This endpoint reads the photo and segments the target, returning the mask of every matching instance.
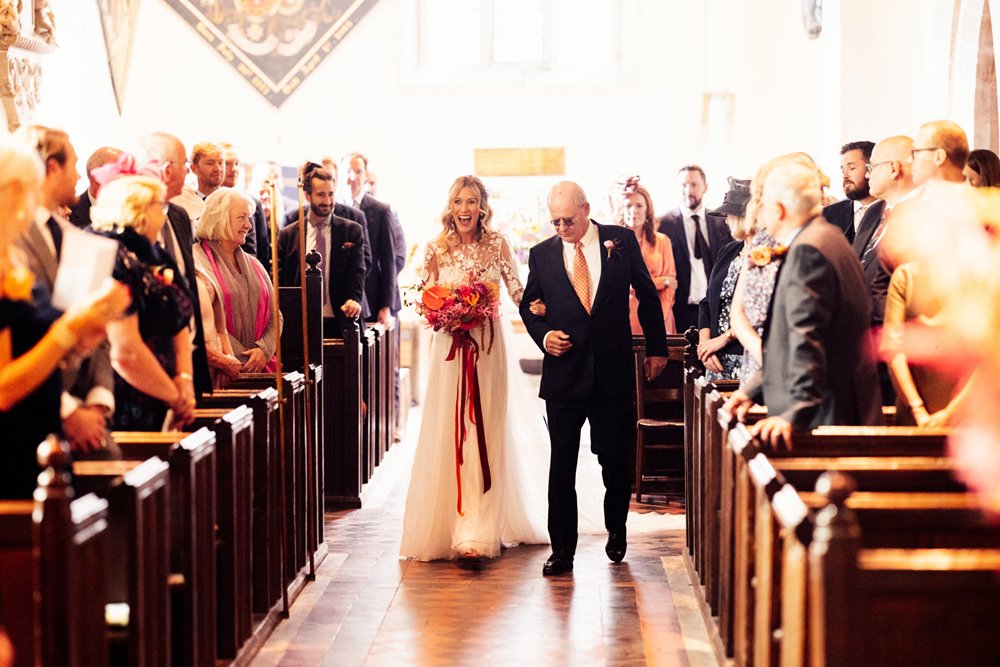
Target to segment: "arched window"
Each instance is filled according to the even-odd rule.
[[[998,107],[996,66],[990,8],[990,2],[986,0],[984,4],[979,38],[978,58],[976,72],[974,120],[975,124],[973,142],[974,148],[988,148],[997,152],[1000,141],[998,134]]]

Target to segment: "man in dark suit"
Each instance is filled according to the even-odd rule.
[[[683,333],[689,328],[698,326],[700,302],[706,295],[708,281],[714,261],[720,250],[733,240],[723,219],[707,216],[703,199],[707,189],[705,173],[701,167],[693,164],[682,167],[677,174],[682,194],[681,205],[660,218],[659,231],[670,238],[677,274],[677,287],[673,309],[677,331]]]
[[[845,144],[841,149],[841,171],[846,199],[824,207],[823,214],[825,219],[842,230],[849,242],[853,243],[857,232],[866,221],[877,220],[878,216],[875,212],[876,197],[871,194],[869,184],[868,169],[871,159],[874,143],[869,141],[858,141]]]
[[[589,219],[590,208],[581,186],[571,182],[556,183],[549,195],[548,206],[557,235],[532,247],[529,257],[529,275],[519,311],[530,335],[545,353],[539,396],[545,400],[551,444],[548,525],[553,552],[543,567],[543,575],[556,575],[571,571],[577,542],[577,505],[575,483],[581,428],[585,420],[590,422],[593,451],[598,455],[606,491],[604,502],[605,521],[609,534],[605,552],[614,563],[624,559],[635,427],[632,405],[634,377],[628,302],[631,285],[639,299],[638,314],[646,340],[646,375],[652,379],[661,373],[666,364],[666,337],[659,299],[634,234],[626,228],[598,224]],[[538,299],[546,305],[545,316],[533,315],[529,306]]]
[[[119,149],[108,145],[98,149],[89,157],[86,164],[87,176],[89,180],[88,189],[81,193],[70,207],[69,222],[79,228],[85,228],[91,225],[90,210],[96,199],[100,185],[92,175],[93,170],[111,162],[117,161],[123,152]]]
[[[322,167],[309,172],[309,181],[303,187],[308,203],[306,237],[306,253],[315,250],[324,258],[320,265],[326,280],[323,314],[329,324],[323,335],[340,338],[346,320],[360,316],[364,282],[364,249],[362,229],[356,222],[333,215],[335,189],[331,174]],[[301,284],[300,244],[301,222],[297,221],[279,231],[278,250],[279,281],[282,286],[296,286]]]
[[[792,430],[831,424],[875,425],[881,423],[881,400],[872,352],[869,348],[870,300],[859,262],[840,230],[826,222],[820,214],[821,188],[817,170],[795,163],[777,166],[765,180],[759,213],[768,231],[787,251],[778,272],[770,310],[763,331],[763,367],[744,389],[734,393],[727,405],[742,420],[753,403],[767,405],[769,417],[753,426],[752,432],[772,446],[792,446]]]
[[[367,158],[359,153],[351,153],[345,159],[348,169],[348,183],[350,187],[353,205],[364,213],[367,223],[368,236],[372,251],[372,263],[367,274],[365,286],[365,298],[372,314],[370,318],[384,324],[388,323],[393,307],[399,299],[396,277],[395,260],[395,246],[392,231],[392,221],[389,207],[364,192],[367,168]]]
[[[183,272],[188,283],[193,304],[193,317],[195,328],[192,344],[193,380],[179,375],[173,380],[182,394],[190,393],[195,396],[212,391],[212,385],[204,343],[204,335],[192,248],[194,235],[191,220],[184,208],[171,202],[168,209],[168,222],[161,232],[161,243]],[[187,162],[184,145],[173,135],[163,132],[155,132],[140,139],[140,146],[145,160],[158,160],[162,179],[166,187],[168,201],[181,194],[187,171]]]
[[[77,198],[74,189],[79,178],[76,152],[65,132],[40,126],[31,126],[24,130],[34,143],[45,166],[45,177],[41,187],[40,204],[35,222],[15,242],[25,253],[29,267],[38,279],[51,293],[54,286],[61,254],[63,233],[68,229],[69,222],[61,217],[58,211],[75,203]],[[113,372],[110,360],[109,347],[105,341],[76,367],[69,367],[62,370],[63,390],[61,405],[62,431],[71,446],[75,458],[120,458],[120,452],[109,435],[107,421],[115,409]]]

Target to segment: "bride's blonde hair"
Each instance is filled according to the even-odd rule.
[[[473,174],[457,177],[451,186],[446,206],[441,215],[440,220],[444,230],[436,237],[435,242],[441,252],[448,252],[452,248],[459,245],[460,241],[454,220],[451,214],[451,204],[463,188],[470,188],[476,191],[479,197],[478,240],[497,234],[491,225],[493,211],[488,202],[488,192],[482,181]]]

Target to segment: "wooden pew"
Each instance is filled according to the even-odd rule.
[[[362,363],[362,397],[364,404],[363,415],[361,480],[363,485],[368,482],[374,470],[375,460],[375,449],[377,445],[377,430],[376,425],[378,417],[377,400],[377,372],[376,349],[376,334],[371,328],[367,328],[361,335]]]
[[[143,461],[81,461],[73,464],[74,487],[81,493],[95,493],[109,502],[109,544],[103,563],[107,602],[128,604],[128,621],[124,627],[109,633],[112,662],[122,661],[130,665],[171,665],[170,594],[169,465],[157,457]]]
[[[171,572],[179,583],[172,588],[171,623],[174,661],[186,665],[213,665],[216,658],[216,516],[217,463],[215,434],[205,428],[194,433],[114,432],[113,436],[125,460],[141,461],[154,457],[166,460],[170,466],[171,529]],[[225,609],[231,589],[224,585],[219,585],[219,609]]]
[[[697,355],[696,350],[698,339],[698,331],[693,327],[683,334],[685,339],[684,358],[684,393],[683,397],[684,409],[684,461],[685,493],[686,546],[688,554],[693,554],[695,533],[693,519],[694,495],[695,491],[691,483],[693,476],[693,461],[694,439],[693,426],[696,420],[694,406],[695,381],[704,376],[705,370]]]
[[[364,421],[362,417],[362,374],[363,370],[362,349],[358,332],[356,328],[349,332],[345,330],[343,339],[327,339],[323,341],[323,365],[328,379],[323,395],[325,407],[326,429],[322,446],[325,460],[324,509],[357,508],[361,506],[360,496],[364,463],[363,453]]]
[[[808,625],[804,621],[805,614],[789,619],[790,632],[803,637],[800,645],[809,647],[808,657],[813,665],[898,664],[919,667],[926,665],[1000,665],[1000,643],[995,632],[1000,625],[1000,550],[995,541],[987,547],[968,535],[974,531],[966,524],[962,533],[950,536],[951,546],[934,548],[896,548],[884,545],[875,546],[877,529],[858,522],[858,510],[853,508],[852,482],[844,475],[825,477],[816,488],[823,496],[823,508],[801,530],[791,533],[801,546],[808,543],[808,561],[799,550],[797,561],[808,564],[808,591],[802,583],[800,597],[808,598]],[[996,535],[1000,529],[991,524],[983,529]],[[954,516],[944,519],[946,529],[951,521]]]
[[[754,664],[771,654],[769,642],[755,642],[755,638],[767,636],[762,626],[770,622],[770,584],[775,573],[772,559],[761,560],[761,554],[766,554],[772,534],[770,512],[766,510],[767,494],[775,492],[765,472],[785,458],[822,458],[826,462],[833,458],[863,456],[878,457],[922,456],[941,457],[944,450],[944,434],[897,427],[826,427],[796,434],[794,451],[763,451],[743,425],[738,425],[729,432],[729,448],[734,459],[734,506],[731,521],[734,536],[734,563],[732,580],[734,653],[737,665]]]
[[[108,526],[108,502],[92,494],[76,498],[68,472],[70,461],[68,445],[51,436],[39,447],[39,462],[45,470],[40,477],[34,500],[0,500],[0,625],[4,626],[14,647],[16,667],[33,665],[83,667],[102,667],[108,663],[108,649],[105,626],[105,582],[102,564],[107,552]]]

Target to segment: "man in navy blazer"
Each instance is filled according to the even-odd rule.
[[[612,561],[621,562],[626,552],[625,524],[628,512],[635,423],[631,404],[635,379],[629,312],[630,286],[639,299],[638,314],[646,340],[646,375],[652,379],[661,373],[666,364],[666,336],[659,298],[633,233],[625,227],[600,225],[589,219],[590,208],[583,190],[573,182],[556,183],[549,195],[548,204],[557,235],[532,247],[529,256],[529,275],[519,310],[528,332],[545,354],[539,395],[545,402],[551,443],[548,525],[553,552],[543,568],[544,575],[556,575],[572,571],[577,538],[576,467],[583,421],[590,421],[593,452],[597,453],[606,490],[604,505],[606,527],[610,533],[605,551]],[[532,314],[529,304],[539,300],[545,304],[544,316]]]
[[[724,219],[708,216],[704,203],[704,196],[707,191],[705,172],[699,165],[690,164],[681,168],[677,174],[682,194],[681,205],[660,218],[659,231],[670,238],[677,275],[677,283],[673,311],[677,332],[682,333],[691,327],[698,327],[700,301],[705,297],[713,262],[723,247],[733,241]]]
[[[366,157],[358,153],[352,153],[345,158],[348,166],[348,183],[350,187],[353,205],[364,213],[368,226],[368,235],[372,251],[372,262],[365,282],[365,298],[372,314],[372,319],[384,324],[388,324],[394,304],[398,302],[398,291],[395,264],[395,248],[390,207],[364,192],[368,162]]]

